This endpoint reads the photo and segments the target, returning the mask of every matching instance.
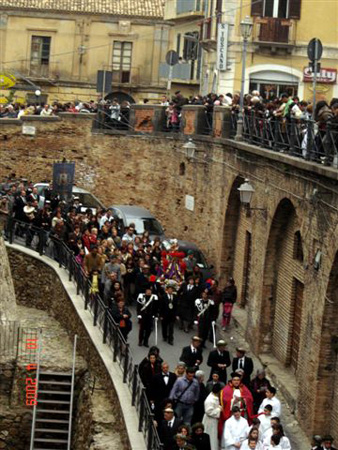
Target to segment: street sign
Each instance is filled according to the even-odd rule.
[[[169,66],[173,66],[177,64],[179,60],[179,56],[177,52],[173,50],[171,50],[167,52],[166,57],[166,61]]]
[[[309,42],[308,46],[307,51],[310,61],[320,60],[322,56],[323,50],[323,46],[320,40],[316,38],[314,38]]]

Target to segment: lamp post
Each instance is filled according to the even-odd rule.
[[[240,109],[238,117],[237,126],[237,130],[236,134],[235,139],[239,141],[243,139],[243,118],[244,96],[245,83],[246,61],[248,40],[251,35],[252,30],[253,26],[253,22],[249,16],[246,16],[240,23],[240,28],[243,39],[242,64],[241,86],[240,99]]]

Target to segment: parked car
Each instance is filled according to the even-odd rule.
[[[179,251],[183,252],[187,255],[189,250],[193,251],[194,256],[197,260],[197,264],[200,268],[203,276],[203,281],[215,275],[214,270],[214,265],[209,265],[204,255],[197,245],[193,243],[186,241],[181,240],[177,240],[178,248]],[[168,251],[171,247],[171,239],[165,239],[162,243],[163,248]]]
[[[81,204],[81,211],[84,212],[88,208],[92,209],[93,213],[95,214],[98,207],[104,208],[104,206],[100,200],[96,196],[90,192],[82,188],[73,185],[73,191],[72,189],[73,196],[79,197],[79,200]],[[44,193],[45,189],[49,187],[49,183],[37,183],[33,186],[38,189],[38,194],[42,197],[42,201],[44,201]]]
[[[137,234],[140,235],[145,231],[149,231],[150,239],[153,239],[157,236],[161,238],[161,240],[165,238],[164,229],[156,218],[146,209],[142,207],[126,205],[112,205],[110,208],[112,209],[114,218],[116,218],[119,222],[119,226],[126,227],[131,223],[134,223]]]

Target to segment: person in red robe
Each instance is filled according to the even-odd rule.
[[[233,373],[232,378],[224,388],[222,389],[220,397],[221,405],[223,409],[222,410],[219,421],[219,434],[221,437],[223,430],[224,422],[231,417],[232,413],[231,412],[233,406],[239,406],[242,416],[248,420],[250,425],[252,420],[253,414],[253,399],[252,395],[250,391],[241,381],[241,377],[238,373]]]

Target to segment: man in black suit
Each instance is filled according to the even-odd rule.
[[[174,327],[177,311],[177,299],[172,286],[168,286],[165,293],[162,297],[160,301],[160,316],[162,327],[162,336],[164,341],[168,341],[169,345],[174,345]]]
[[[194,283],[194,279],[191,275],[188,279],[187,283],[183,283],[180,288],[178,292],[179,301],[178,304],[178,315],[180,318],[180,328],[183,329],[187,333],[193,325],[195,302],[197,298],[199,292]]]
[[[192,339],[191,345],[187,346],[182,349],[182,353],[180,357],[180,361],[183,361],[186,365],[188,367],[194,368],[198,370],[200,364],[203,362],[202,349],[200,348],[202,340],[200,337],[196,336],[195,335]]]
[[[233,360],[232,368],[235,373],[238,369],[242,369],[244,372],[242,379],[243,384],[245,384],[248,388],[250,384],[250,378],[254,368],[253,362],[251,358],[245,355],[246,351],[244,348],[238,347],[236,349],[236,356]]]
[[[170,408],[164,409],[164,419],[159,425],[158,430],[159,436],[163,445],[163,450],[172,450],[175,445],[175,441],[174,437],[177,433],[179,426],[183,423],[182,419],[179,419],[174,416],[174,410]]]
[[[225,384],[227,383],[227,367],[230,367],[231,363],[230,355],[226,348],[227,343],[223,340],[219,340],[216,345],[217,345],[217,349],[210,352],[207,363],[208,366],[211,367],[211,373],[210,371],[209,382],[212,378],[212,374],[215,372],[219,373],[219,380]]]
[[[155,410],[155,419],[159,422],[162,416],[161,406],[164,400],[169,397],[171,390],[176,380],[177,376],[173,373],[169,371],[169,366],[167,362],[162,362],[161,367],[161,372],[153,376],[150,387],[150,395],[149,395],[151,406],[153,403]]]

